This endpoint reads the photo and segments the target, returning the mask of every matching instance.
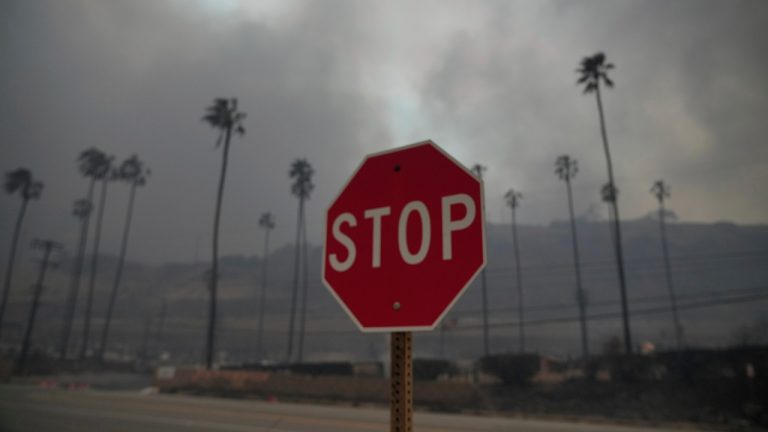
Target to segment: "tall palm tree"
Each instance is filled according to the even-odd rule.
[[[98,352],[97,357],[101,360],[106,349],[111,320],[118,289],[121,282],[129,235],[131,224],[136,192],[137,188],[145,185],[150,172],[138,158],[136,155],[133,155],[124,161],[116,171],[116,179],[127,182],[130,186],[129,198],[118,263],[109,300],[101,341]]]
[[[523,289],[519,256],[519,250],[517,228],[516,212],[522,197],[521,193],[510,188],[505,195],[506,204],[511,208],[511,225],[512,229],[516,279],[518,298],[519,337],[520,343],[519,347],[520,353],[525,353],[525,329],[524,306],[524,300]]]
[[[576,84],[584,86],[584,94],[595,93],[598,110],[601,133],[606,160],[608,176],[608,186],[615,192],[615,185],[612,162],[607,135],[600,90],[602,82],[609,87],[613,87],[614,83],[608,76],[608,71],[614,68],[613,63],[607,63],[604,53],[597,53],[592,56],[583,58],[577,71],[579,78]],[[613,211],[613,226],[615,255],[617,263],[621,301],[625,352],[632,353],[632,347],[626,287],[626,281],[622,246],[620,216],[617,197],[614,192],[611,204]]]
[[[79,154],[77,160],[79,173],[89,180],[87,189],[86,198],[75,202],[74,214],[81,219],[81,229],[77,255],[75,260],[65,314],[66,319],[62,330],[62,339],[60,343],[60,358],[65,358],[68,350],[81,279],[85,264],[85,257],[90,220],[93,208],[93,195],[96,181],[106,176],[109,169],[107,162],[108,158],[106,154],[95,148],[89,148]],[[90,305],[92,296],[87,299],[87,304]]]
[[[80,349],[79,358],[84,359],[88,351],[94,291],[95,287],[96,276],[98,272],[98,264],[101,232],[102,228],[104,210],[107,197],[107,186],[110,181],[114,180],[113,162],[114,158],[94,149],[89,149],[81,154],[81,173],[91,172],[91,177],[92,181],[99,181],[101,184],[100,196],[95,229],[94,240],[86,301],[85,317],[84,321],[82,341]]]
[[[11,286],[17,247],[21,229],[29,201],[39,199],[43,188],[43,183],[34,179],[31,171],[25,168],[19,168],[6,173],[4,185],[5,190],[9,195],[18,194],[22,201],[17,218],[11,243],[5,275],[2,296],[0,303],[0,333],[2,330],[4,315]]]
[[[568,155],[561,155],[557,159],[555,164],[556,168],[555,172],[560,180],[564,181],[566,186],[571,229],[573,250],[576,281],[576,298],[579,310],[580,325],[581,331],[582,357],[586,361],[589,357],[588,332],[586,318],[586,308],[587,294],[583,288],[582,283],[580,263],[580,256],[578,244],[578,239],[575,221],[571,181],[575,176],[578,171],[578,165],[576,160]]]
[[[17,362],[17,372],[20,373],[24,372],[24,368],[29,351],[41,294],[44,287],[44,283],[46,272],[49,266],[52,252],[62,249],[62,244],[51,240],[43,240],[35,239],[32,243],[33,249],[43,249],[43,256],[37,281],[35,285],[32,302],[19,356]]]
[[[483,322],[483,348],[484,356],[488,356],[490,353],[489,338],[488,313],[487,290],[487,282],[485,266],[481,271],[481,286],[482,300]],[[482,183],[484,173],[487,169],[486,167],[480,164],[474,164],[471,170]]]
[[[264,358],[263,341],[263,329],[265,308],[266,292],[268,280],[268,267],[269,247],[270,233],[275,227],[275,222],[272,213],[266,212],[261,215],[259,221],[259,226],[264,229],[265,233],[264,242],[264,248],[262,268],[262,283],[259,302],[259,308],[258,325],[256,345],[256,350],[257,354],[260,358]]]
[[[291,189],[292,194],[298,198],[299,202],[296,233],[296,245],[294,265],[294,274],[290,317],[286,361],[291,362],[293,351],[294,323],[296,313],[299,284],[299,273],[303,240],[302,233],[305,228],[305,215],[304,206],[305,200],[309,199],[314,186],[312,182],[312,178],[314,171],[312,167],[306,159],[296,159],[291,165],[289,172],[289,177],[294,179]],[[304,299],[302,311],[302,318],[305,313],[307,284],[305,280],[304,285]],[[302,350],[301,343],[303,340],[299,343],[299,353]],[[303,360],[299,354],[299,361]],[[303,339],[303,333],[300,337]]]
[[[672,314],[677,348],[679,352],[683,346],[683,329],[679,319],[675,291],[672,277],[668,251],[668,246],[666,232],[666,222],[665,224],[666,214],[664,203],[665,199],[670,197],[670,187],[661,180],[657,180],[653,185],[650,191],[656,198],[659,203],[658,215],[660,230],[662,251],[665,268],[665,273],[670,299],[670,303]]]
[[[207,369],[212,369],[215,341],[215,331],[217,304],[217,297],[219,273],[218,263],[219,241],[219,231],[221,207],[226,176],[231,136],[233,132],[241,136],[246,133],[242,123],[247,114],[239,111],[237,98],[216,98],[211,106],[206,108],[206,113],[202,119],[212,127],[218,130],[217,148],[223,143],[223,149],[222,162],[216,200],[213,231],[211,276],[209,298],[209,311],[205,360]]]
[[[80,280],[82,272],[82,268],[87,241],[88,221],[92,208],[90,199],[79,199],[74,201],[73,215],[80,221],[81,228],[77,252],[74,265],[72,278],[65,308],[65,316],[62,328],[62,335],[59,350],[59,356],[61,360],[65,359],[68,351],[70,337],[79,291]],[[92,187],[89,187],[89,192],[92,192]]]

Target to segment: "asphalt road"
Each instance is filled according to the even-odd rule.
[[[141,394],[137,392],[45,389],[18,385],[0,385],[0,432],[31,431],[39,432],[130,431],[166,432],[185,431],[220,431],[225,432],[261,431],[284,432],[310,431],[315,432],[388,431],[388,410],[380,409],[263,402],[169,395]],[[672,431],[663,429],[485,417],[417,412],[414,416],[415,431],[424,432],[447,431],[451,432],[492,431],[577,432],[584,431],[609,432]]]

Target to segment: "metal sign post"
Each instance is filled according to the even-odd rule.
[[[391,332],[391,370],[390,421],[390,432],[412,432],[413,385],[412,364],[412,332]]]

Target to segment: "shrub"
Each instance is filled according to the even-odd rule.
[[[332,375],[350,376],[354,374],[354,370],[352,364],[347,362],[330,362],[326,363],[299,363],[290,365],[290,371],[294,374],[318,376],[321,375],[325,376]]]
[[[413,359],[413,376],[415,380],[428,380],[435,381],[439,376],[447,374],[452,374],[456,372],[455,366],[449,361],[436,359]]]
[[[516,385],[520,386],[529,384],[534,375],[539,371],[540,365],[540,357],[536,354],[499,354],[482,357],[479,361],[479,366],[482,371],[493,375],[497,377],[506,385]]]

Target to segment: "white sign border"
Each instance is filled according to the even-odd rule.
[[[321,267],[322,281],[324,285],[349,316],[361,332],[368,333],[408,332],[423,331],[433,331],[462,296],[474,280],[487,265],[485,203],[484,182],[457,160],[430,139],[387,150],[366,155],[330,203],[325,212],[325,222],[323,226],[323,250]],[[363,327],[356,317],[333,289],[326,278],[327,241],[328,213],[331,208],[368,159],[390,153],[402,151],[407,149],[425,145],[431,146],[445,156],[479,183],[480,187],[480,210],[483,260],[481,264],[449,304],[430,326],[388,327]]]

